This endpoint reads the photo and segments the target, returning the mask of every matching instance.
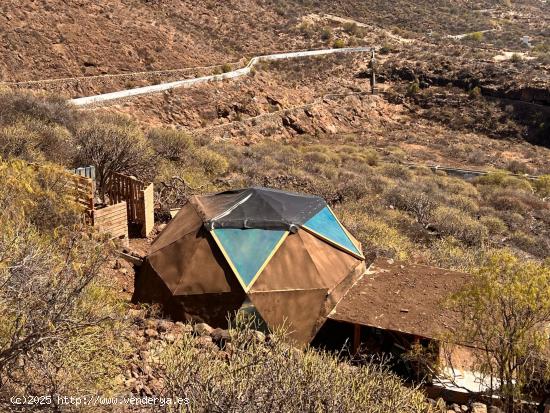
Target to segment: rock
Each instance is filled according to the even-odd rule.
[[[173,326],[173,323],[167,320],[160,320],[157,324],[157,330],[160,332],[166,332],[171,330]]]
[[[485,404],[476,402],[471,404],[471,413],[488,413],[487,411],[487,407]]]
[[[488,413],[503,413],[503,410],[496,406],[489,406],[487,409]]]
[[[217,328],[212,331],[210,335],[212,338],[214,342],[218,343],[223,344],[230,341],[231,339],[230,335],[228,331],[220,328]]]
[[[194,333],[200,336],[208,336],[212,333],[213,329],[212,327],[205,323],[199,323],[194,326]]]
[[[145,330],[145,335],[151,338],[155,338],[159,336],[159,335],[156,329],[149,328]]]
[[[453,403],[452,405],[451,403],[450,409],[455,412],[457,413],[461,413],[461,410],[460,405],[456,404],[458,403]]]
[[[176,336],[174,334],[168,333],[163,337],[166,342],[169,343],[174,343],[176,340]]]
[[[469,409],[468,410],[468,406],[464,405],[461,405],[460,408],[461,408],[461,412],[463,413],[467,413]]]
[[[211,337],[209,336],[201,336],[196,339],[196,347],[198,347],[208,349],[218,349],[218,348],[213,342]]]
[[[186,334],[190,334],[193,333],[194,329],[192,328],[194,327],[189,324],[185,324],[181,322],[176,322],[174,326],[173,331],[176,333]]]

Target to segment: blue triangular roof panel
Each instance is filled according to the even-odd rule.
[[[212,230],[213,236],[224,255],[246,292],[251,288],[254,282],[282,243],[288,234],[288,231],[276,230],[250,229],[224,228],[219,228]]]
[[[351,240],[341,224],[336,217],[328,207],[327,206],[303,224],[303,227],[310,230],[325,239],[357,256],[362,257],[362,254]]]

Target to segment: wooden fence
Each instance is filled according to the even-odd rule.
[[[94,182],[92,179],[82,176],[76,175],[71,173],[67,173],[68,182],[67,185],[70,191],[74,193],[76,198],[76,202],[83,206],[90,211],[94,209],[94,194],[95,190],[94,186]]]
[[[113,237],[122,239],[124,243],[128,243],[128,228],[127,205],[123,200],[122,202],[99,209],[93,210],[92,212],[93,226],[101,232],[110,234]]]
[[[127,217],[129,222],[139,225],[143,236],[148,236],[154,227],[154,217],[153,184],[147,184],[135,178],[118,173],[113,173],[109,176],[106,193],[110,204],[116,204],[125,201],[127,208]]]

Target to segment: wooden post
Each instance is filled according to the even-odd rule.
[[[374,96],[375,95],[377,94],[376,81],[376,65],[375,52],[373,48],[372,52],[372,56],[369,65],[371,69],[371,92]]]
[[[359,350],[361,342],[361,325],[357,324],[354,324],[354,331],[353,342],[352,353],[356,355]]]

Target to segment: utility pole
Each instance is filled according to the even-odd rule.
[[[373,48],[371,58],[369,65],[369,66],[371,70],[371,92],[374,96],[375,95],[377,94],[376,81],[376,66],[375,51]]]

